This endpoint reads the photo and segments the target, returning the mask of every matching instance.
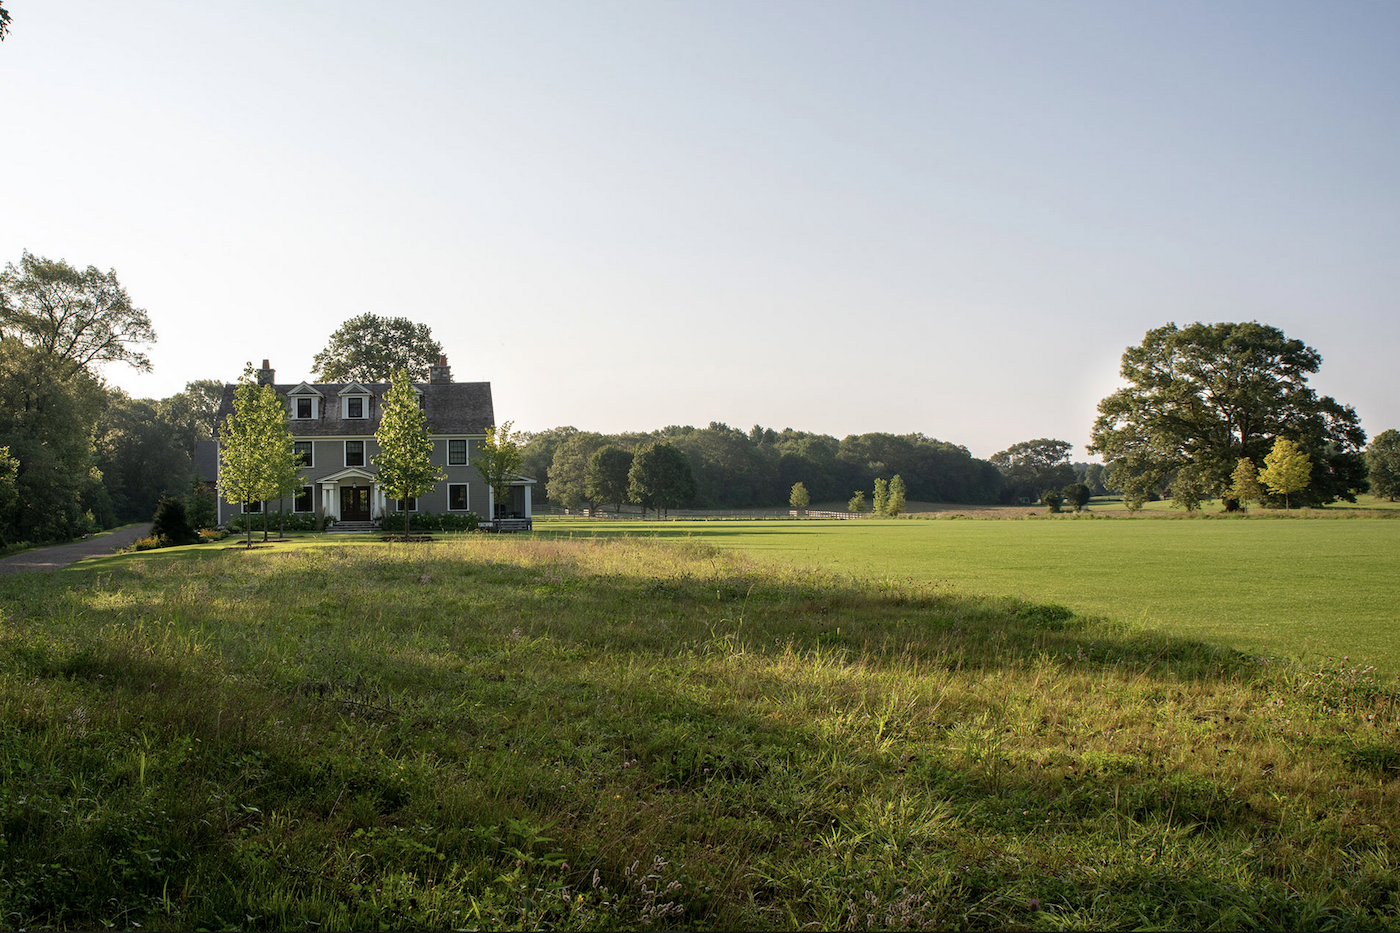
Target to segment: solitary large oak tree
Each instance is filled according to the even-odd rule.
[[[1360,452],[1366,438],[1354,410],[1327,396],[1318,396],[1307,384],[1307,376],[1317,372],[1322,359],[1317,351],[1271,326],[1250,322],[1166,326],[1149,331],[1141,345],[1125,350],[1120,373],[1129,384],[1101,401],[1089,448],[1110,463],[1130,505],[1140,504],[1149,494],[1170,484],[1173,498],[1193,509],[1204,497],[1229,497],[1233,473],[1241,457],[1262,463],[1277,438],[1288,438],[1312,459],[1312,477],[1303,499],[1318,503],[1348,499],[1366,488],[1364,462]]]

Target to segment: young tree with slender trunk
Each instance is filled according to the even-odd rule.
[[[886,514],[892,517],[896,517],[902,513],[906,506],[907,492],[905,484],[900,474],[896,474],[890,481],[888,501],[886,507]]]
[[[373,457],[378,483],[403,505],[405,540],[410,535],[410,514],[406,504],[408,499],[419,497],[447,476],[445,471],[431,462],[433,443],[418,396],[405,369],[393,373],[391,387],[386,396],[382,417],[375,436],[380,451]]]
[[[1232,481],[1229,493],[1229,498],[1233,498],[1241,508],[1245,508],[1249,501],[1262,502],[1264,495],[1263,489],[1259,482],[1259,472],[1250,458],[1240,458],[1232,475]]]
[[[792,508],[804,514],[810,504],[810,496],[803,482],[799,481],[792,486],[789,499],[789,503]]]
[[[488,426],[484,440],[479,443],[473,463],[494,495],[494,503],[490,519],[494,529],[496,519],[495,512],[501,508],[501,503],[508,499],[513,480],[517,476],[523,462],[519,433],[511,430],[512,422],[508,421],[498,426]]]
[[[872,502],[874,514],[878,516],[886,514],[888,507],[889,496],[888,481],[882,478],[875,478],[874,483],[873,498]]]
[[[275,497],[283,478],[280,474],[279,427],[286,432],[288,453],[291,449],[290,432],[286,422],[286,413],[280,398],[271,386],[258,384],[256,372],[249,363],[234,393],[233,412],[219,427],[220,449],[219,492],[227,501],[239,503],[242,507],[247,533],[246,546],[252,548],[251,504]]]
[[[1273,447],[1265,459],[1264,468],[1259,471],[1259,480],[1275,494],[1285,496],[1285,509],[1290,509],[1289,495],[1307,488],[1311,479],[1312,465],[1310,458],[1298,445],[1286,438],[1280,437],[1275,440]]]

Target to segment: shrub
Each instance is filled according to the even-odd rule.
[[[472,512],[462,513],[449,512],[441,513],[416,512],[409,515],[409,527],[411,532],[455,532],[476,530],[480,521],[479,516]],[[391,512],[384,515],[381,525],[384,531],[391,533],[402,529],[404,516],[402,512]]]
[[[286,531],[316,531],[316,522],[315,513],[307,512],[286,512],[284,516],[271,511],[268,515],[268,527],[270,532],[274,532],[280,527]],[[241,533],[247,530],[244,521],[248,517],[253,521],[254,532],[260,532],[263,526],[262,513],[247,513],[231,517],[224,525],[227,530],[234,533]],[[326,522],[327,527],[333,522],[328,516]]]
[[[172,545],[180,545],[193,543],[198,539],[190,523],[184,501],[178,498],[165,497],[160,500],[153,519],[152,537],[161,539]]]

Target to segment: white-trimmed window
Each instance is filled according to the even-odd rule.
[[[316,418],[317,400],[314,396],[298,396],[292,398],[292,419],[297,420],[312,420]]]
[[[294,512],[309,512],[314,511],[313,501],[314,502],[313,486],[309,485],[305,485],[301,487],[301,492],[294,498],[293,509]]]
[[[371,394],[364,386],[357,382],[352,382],[344,387],[339,393],[342,419],[356,420],[369,418]]]
[[[466,439],[449,439],[447,442],[447,461],[449,466],[458,465],[464,466],[468,464],[468,443]]]
[[[345,466],[350,467],[354,466],[363,467],[365,464],[365,442],[362,440],[348,440],[344,442],[345,446]]]
[[[417,497],[411,497],[406,500],[396,499],[392,500],[395,512],[418,512]]]
[[[449,511],[470,511],[469,484],[450,484],[448,488],[449,496]]]
[[[294,441],[294,458],[296,458],[301,466],[310,468],[314,466],[313,457],[313,442],[309,441]]]
[[[245,511],[249,513],[262,513],[262,505],[261,501],[253,501],[255,502],[245,503]]]

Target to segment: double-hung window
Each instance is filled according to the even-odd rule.
[[[310,468],[314,466],[313,457],[313,443],[309,441],[294,441],[294,456],[301,466]]]
[[[469,489],[468,484],[451,484],[449,487],[449,511],[469,511]]]
[[[365,466],[365,441],[345,441],[345,466]]]
[[[452,439],[448,441],[448,465],[467,465],[468,461],[467,439]]]

